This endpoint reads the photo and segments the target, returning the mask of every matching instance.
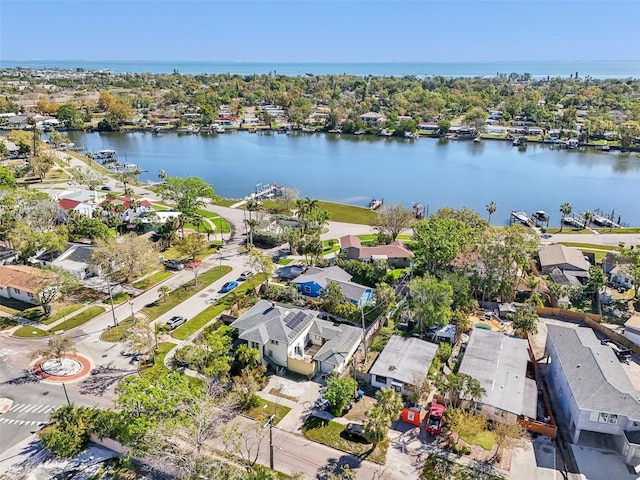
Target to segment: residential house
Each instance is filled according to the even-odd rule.
[[[598,443],[611,445],[624,457],[627,464],[637,465],[640,461],[640,394],[632,384],[611,347],[602,344],[591,329],[586,327],[567,327],[548,325],[546,348],[547,361],[549,365],[549,379],[559,401],[559,405],[568,423],[572,444],[597,439]]]
[[[527,130],[528,135],[536,136],[540,136],[543,135],[544,131],[541,127],[534,126],[530,126]]]
[[[420,131],[429,132],[433,132],[438,131],[439,127],[437,122],[420,122],[418,125],[418,130]]]
[[[410,266],[413,254],[403,243],[397,240],[387,245],[383,245],[368,247],[363,247],[358,236],[348,235],[340,238],[341,253],[348,259],[361,261],[366,263],[370,263],[376,260],[385,260],[390,268],[402,268]]]
[[[562,245],[548,245],[542,247],[539,252],[540,265],[542,274],[551,274],[552,279],[555,277],[560,278],[560,272],[566,277],[571,276],[578,280],[588,278],[590,265],[585,258],[584,254],[580,250]],[[575,284],[575,279],[568,279],[569,284]]]
[[[633,288],[634,284],[633,281],[633,277],[630,271],[630,264],[624,263],[614,267],[609,273],[609,279],[612,284],[617,287],[622,287],[628,289]]]
[[[82,280],[89,277],[98,276],[101,274],[100,267],[92,263],[93,246],[89,245],[74,243],[68,243],[64,251],[60,252],[45,252],[35,258],[35,261],[42,267],[49,266],[53,266],[61,268],[67,271],[76,277]]]
[[[506,423],[514,423],[520,418],[537,419],[537,388],[535,380],[527,375],[530,356],[527,340],[506,335],[500,332],[478,329],[472,329],[459,369],[459,373],[468,375],[478,381],[485,391],[484,395],[473,403],[476,411],[481,412],[491,420]],[[470,403],[473,399],[463,399]]]
[[[38,278],[38,274],[39,270],[37,268],[21,265],[2,265],[0,268],[0,296],[9,299],[13,299],[36,305],[40,303],[38,295],[40,288]]]
[[[57,201],[61,208],[67,212],[76,211],[83,215],[87,217],[92,217],[96,207],[95,205],[71,199],[64,198]]]
[[[241,125],[240,124],[239,120],[235,117],[229,116],[227,117],[219,117],[214,120],[214,122],[223,127],[228,128],[237,128]]]
[[[331,322],[317,318],[320,312],[289,306],[281,306],[261,299],[255,306],[231,323],[231,327],[236,328],[239,333],[239,339],[247,342],[250,347],[259,350],[262,364],[286,368],[297,373],[310,376],[320,372],[341,372],[356,351],[362,336],[362,329],[342,324],[335,325]]]
[[[624,336],[636,344],[640,345],[640,312],[634,312],[634,314],[625,322],[624,327]]]
[[[20,149],[17,144],[4,138],[0,138],[0,143],[1,141],[4,145],[9,154],[9,156],[14,156],[18,155]]]
[[[110,199],[111,204],[115,206],[122,206],[123,210],[120,216],[124,222],[132,222],[136,217],[145,216],[148,212],[152,211],[152,204],[146,199],[136,200],[127,196],[116,199]]]
[[[391,388],[405,395],[409,395],[415,387],[421,385],[426,377],[437,350],[438,345],[412,337],[403,337],[393,334],[369,371],[372,386],[378,388]]]
[[[330,282],[337,284],[347,299],[360,307],[367,303],[372,302],[373,298],[373,289],[350,281],[353,277],[338,266],[333,266],[326,268],[312,267],[308,268],[306,272],[293,279],[292,283],[298,286],[304,295],[312,297],[319,297]]]
[[[7,124],[10,129],[20,129],[26,127],[28,123],[30,117],[25,114],[19,114],[8,118]]]
[[[386,116],[376,112],[368,112],[359,116],[359,120],[371,126],[376,126],[383,123],[387,120]]]
[[[52,194],[52,191],[47,192],[56,200],[67,199],[96,206],[103,202],[106,198],[105,194],[99,191],[91,190],[76,189],[72,190],[59,191]]]

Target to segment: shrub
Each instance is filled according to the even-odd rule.
[[[43,446],[59,457],[66,458],[74,457],[84,450],[88,442],[91,429],[98,409],[86,407],[78,407],[72,404],[67,406],[62,407],[52,414],[51,419],[55,422],[38,433]]]
[[[282,239],[279,235],[268,232],[255,232],[253,235],[254,244],[261,246],[259,247],[272,248],[278,246],[284,243]]]

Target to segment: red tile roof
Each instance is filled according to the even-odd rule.
[[[361,248],[361,244],[360,239],[356,236],[352,235],[348,235],[340,238],[340,244],[341,248],[345,248],[352,247]]]
[[[82,202],[78,201],[69,199],[62,199],[58,201],[59,205],[59,206],[65,210],[71,210],[78,206]]]
[[[385,256],[389,258],[408,258],[413,257],[413,253],[409,250],[406,247],[402,242],[395,241],[388,245],[382,245],[370,247],[361,247],[359,257],[362,258],[370,258],[373,256]]]

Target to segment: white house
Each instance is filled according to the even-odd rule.
[[[96,207],[95,205],[65,198],[58,200],[59,207],[66,211],[76,211],[87,217],[91,218]]]
[[[376,112],[368,112],[359,116],[359,120],[369,125],[377,125],[383,123],[387,120],[386,116]]]
[[[18,300],[24,302],[36,305],[40,303],[38,296],[40,289],[38,282],[38,268],[21,265],[2,265],[0,268],[0,296],[5,298]]]
[[[634,314],[625,322],[624,327],[624,336],[636,344],[640,345],[640,312],[634,312]]]
[[[628,289],[633,288],[633,278],[630,272],[629,273],[630,267],[629,263],[615,266],[609,273],[611,283],[615,286],[621,286]]]
[[[259,350],[262,363],[278,368],[282,367],[301,374],[311,376],[318,372],[342,371],[358,347],[362,334],[362,329],[347,325],[335,325],[331,322],[318,318],[319,312],[288,306],[281,306],[261,299],[255,306],[231,323],[231,327],[238,329],[239,339],[247,342],[250,347]]]
[[[391,388],[405,395],[409,395],[414,387],[420,385],[426,377],[437,350],[437,345],[413,337],[409,338],[393,335],[384,348],[369,371],[372,386],[378,388]]]
[[[606,442],[615,446],[616,450],[624,457],[627,464],[638,465],[640,461],[640,392],[635,389],[610,346],[601,343],[590,328],[582,327],[570,328],[553,325],[548,325],[546,351],[551,383],[557,394],[559,405],[568,421],[570,435],[573,443],[579,444],[584,439],[597,437],[600,443]]]
[[[62,268],[78,278],[82,280],[89,277],[95,276],[99,276],[101,273],[100,267],[92,263],[93,247],[89,245],[72,243],[68,243],[64,251],[52,253],[46,252],[42,254],[35,259],[41,267],[50,266],[54,266]]]

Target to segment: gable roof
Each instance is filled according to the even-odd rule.
[[[459,372],[469,375],[478,381],[486,392],[480,402],[518,415],[522,415],[535,419],[537,408],[537,388],[534,380],[526,377],[527,365],[529,358],[528,344],[526,340],[508,336],[502,333],[479,329],[473,329],[460,365]]]
[[[437,350],[437,345],[413,337],[407,338],[395,335],[393,335],[376,360],[369,372],[371,374],[392,378],[406,384],[417,385],[421,383],[426,376]]]
[[[561,266],[563,265],[587,272],[589,270],[589,266],[584,257],[584,255],[580,250],[562,245],[548,245],[541,248],[539,252],[540,263],[543,270],[555,266]]]
[[[82,202],[79,201],[66,198],[63,198],[58,201],[59,206],[65,210],[72,210],[76,207],[82,203]]]
[[[340,244],[341,248],[346,248],[353,247],[360,248],[361,246],[361,242],[359,238],[359,237],[352,235],[347,235],[340,238]]]
[[[298,284],[311,282],[316,283],[324,289],[330,281],[347,281],[351,280],[352,276],[338,266],[333,266],[327,268],[311,267],[304,273],[295,278],[292,282]]]
[[[4,266],[0,266],[0,287],[4,288],[11,287],[25,292],[36,293],[40,290],[39,288],[37,276],[39,269],[27,266],[19,265],[6,265]]]
[[[341,366],[354,350],[360,341],[362,334],[362,329],[345,324],[333,325],[331,322],[316,318],[311,326],[310,333],[314,333],[326,340],[318,352],[314,355],[313,360],[320,361],[335,366]]]
[[[555,325],[548,325],[547,342],[551,343],[556,351],[557,357],[578,407],[585,410],[623,414],[633,420],[640,420],[640,393],[634,388],[610,346],[601,344],[591,329],[587,327],[568,328]]]

